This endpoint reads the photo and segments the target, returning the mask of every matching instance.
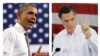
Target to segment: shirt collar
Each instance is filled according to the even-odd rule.
[[[16,22],[15,27],[19,32],[24,33],[26,32],[24,28],[18,23],[17,24]]]

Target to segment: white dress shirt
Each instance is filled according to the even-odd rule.
[[[8,28],[5,30],[4,31],[3,38],[4,36],[3,43],[3,56],[28,56],[28,49],[25,37],[24,32],[25,34],[25,31],[23,27],[18,23],[16,23],[16,25],[14,27]]]
[[[59,52],[55,52],[57,53],[53,56],[97,56],[98,55],[98,51],[97,46],[98,45],[97,42],[97,33],[94,31],[96,30],[94,30],[91,28],[90,27],[91,37],[88,39],[86,39],[84,34],[83,33],[81,29],[81,26],[79,25],[78,24],[75,30],[73,34],[72,32],[72,35],[68,34],[69,33],[65,30],[67,29],[65,29],[60,32],[54,37],[54,41],[53,46],[54,44],[53,49],[53,53],[54,53],[56,48],[60,48],[61,49]]]

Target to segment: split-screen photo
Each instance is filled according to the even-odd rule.
[[[3,56],[98,56],[98,3],[3,3]]]

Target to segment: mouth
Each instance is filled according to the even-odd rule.
[[[35,23],[35,20],[28,20],[28,22],[31,26],[32,25]]]

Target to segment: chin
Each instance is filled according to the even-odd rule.
[[[27,29],[32,29],[34,27],[27,27]]]
[[[29,29],[32,29],[34,27],[29,27]]]
[[[69,32],[73,33],[73,29],[68,29],[70,30],[66,30]]]

